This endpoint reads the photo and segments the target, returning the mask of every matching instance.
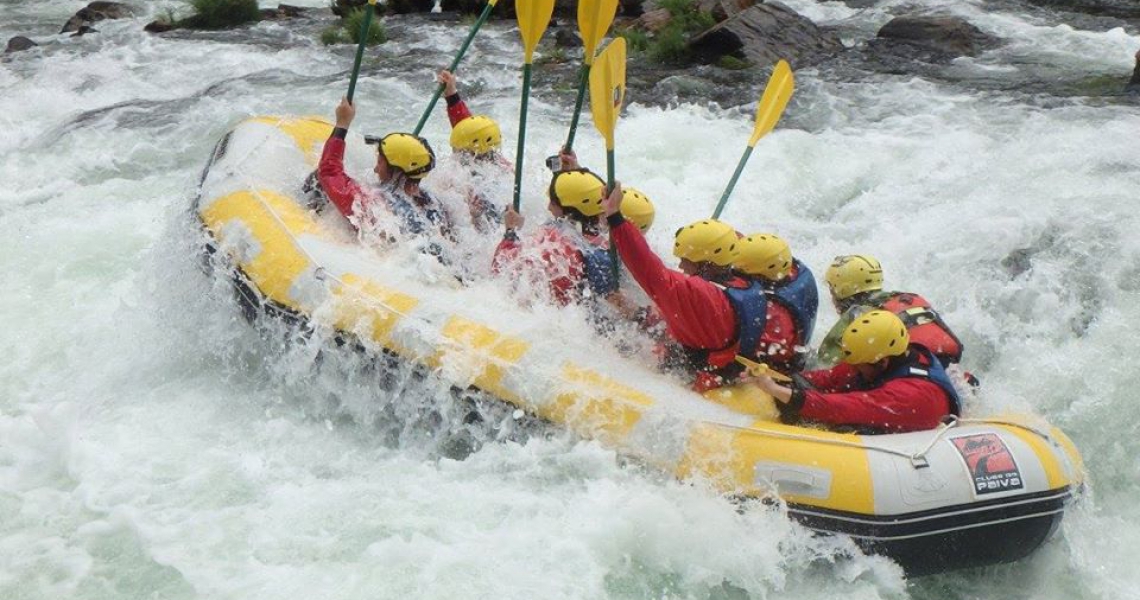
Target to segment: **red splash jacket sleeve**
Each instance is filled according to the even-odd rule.
[[[935,383],[917,378],[892,379],[880,387],[869,390],[830,393],[811,390],[804,390],[804,403],[799,413],[802,418],[832,425],[848,425],[867,426],[892,432],[902,432],[926,430],[938,427],[943,416],[949,414],[950,406],[945,394]]]
[[[353,213],[353,203],[359,199],[363,200],[363,193],[359,185],[345,173],[343,166],[343,160],[346,144],[344,138],[336,137],[335,133],[326,142],[318,168],[318,175],[321,186],[331,201],[345,217],[351,217]]]
[[[451,127],[455,127],[461,121],[471,116],[471,113],[465,103],[460,97],[458,93],[446,97],[447,107],[447,112]]]
[[[736,316],[724,292],[717,286],[699,277],[691,276],[667,268],[661,260],[649,247],[639,229],[628,222],[611,217],[612,236],[620,257],[634,278],[658,308],[671,336],[684,346],[705,349],[722,349],[734,341],[737,332]]]

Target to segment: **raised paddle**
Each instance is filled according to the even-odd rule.
[[[363,54],[365,46],[367,41],[373,15],[375,11],[376,0],[368,0],[368,6],[364,9],[365,13],[359,37],[358,47],[356,52],[348,90],[346,98],[350,104],[352,103]]]
[[[592,64],[594,63],[597,47],[609,29],[616,15],[619,0],[580,0],[578,6],[578,27],[584,48],[583,63],[580,70],[580,77],[575,106],[565,148],[568,151],[572,150],[575,134],[583,104]]]
[[[620,37],[613,40],[598,57],[589,75],[590,104],[594,125],[605,140],[607,160],[607,190],[613,190],[615,183],[614,132],[624,99],[626,84],[626,41]],[[615,279],[619,278],[618,260],[616,254],[616,246],[611,239],[609,251]]]
[[[554,0],[516,0],[516,11],[519,28],[524,47],[523,83],[515,169],[515,178],[513,194],[513,208],[517,212],[520,206],[527,109],[530,88],[531,72],[534,50],[550,22],[554,6]]]
[[[454,73],[476,34],[489,17],[491,12],[498,0],[489,0],[487,4],[478,18],[473,25],[450,65],[448,71]],[[434,93],[427,107],[416,126],[414,130],[414,134],[419,135],[431,114],[441,95],[445,88],[444,84],[440,84]]]
[[[753,133],[732,177],[713,212],[712,218],[717,219],[720,215],[740,176],[756,144],[761,137],[772,131],[779,120],[794,90],[794,76],[787,62],[781,59],[777,64],[767,84],[757,109]]]

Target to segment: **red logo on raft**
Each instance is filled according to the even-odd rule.
[[[987,494],[1020,489],[1024,487],[1020,471],[1012,454],[1004,443],[995,433],[982,434],[959,437],[950,439],[963,458],[973,480],[975,495]]]

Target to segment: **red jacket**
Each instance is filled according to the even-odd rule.
[[[446,97],[447,105],[447,112],[451,127],[454,128],[458,123],[472,115],[465,103],[460,97],[458,93],[453,95]]]
[[[943,417],[951,413],[949,400],[943,390],[931,381],[915,378],[892,379],[884,383],[868,383],[862,380],[855,369],[845,362],[830,369],[804,372],[802,376],[815,386],[817,390],[802,390],[802,405],[799,411],[800,418],[836,426],[852,426],[890,432],[903,432],[933,429],[938,427]]]
[[[334,136],[326,141],[318,168],[318,175],[321,186],[331,201],[346,218],[351,217],[354,213],[354,203],[358,201],[362,203],[374,201],[372,196],[364,192],[357,182],[345,173],[343,166],[343,160],[346,144],[344,139]]]
[[[552,298],[560,305],[564,306],[580,300],[586,274],[586,265],[579,247],[581,243],[598,244],[600,240],[576,240],[569,236],[575,232],[567,232],[565,227],[554,222],[542,227],[535,237],[534,241],[527,245],[536,250],[538,256],[524,254],[524,245],[515,237],[505,237],[496,249],[492,263],[493,273],[500,274],[507,272],[516,273],[520,272],[536,286],[547,285]]]
[[[639,229],[627,221],[622,220],[610,230],[618,253],[634,278],[658,308],[666,324],[669,335],[680,344],[689,348],[714,351],[729,348],[735,343],[738,331],[737,318],[732,306],[722,288],[698,276],[692,276],[667,268],[661,260],[649,247]],[[772,353],[773,360],[791,361],[796,343],[796,328],[790,313],[777,303],[769,301],[767,305],[767,322],[759,344],[762,349],[779,348]],[[737,352],[733,347],[730,353],[713,360],[727,365]]]

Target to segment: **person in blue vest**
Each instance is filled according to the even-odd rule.
[[[815,422],[837,430],[865,434],[894,433],[935,429],[947,415],[961,415],[961,402],[959,396],[938,359],[924,346],[911,344],[907,328],[900,318],[886,310],[874,310],[858,316],[844,331],[841,341],[842,363],[830,369],[803,372],[790,386],[779,384],[767,375],[756,375],[754,379],[759,387],[774,397],[783,423]]]
[[[776,304],[789,312],[794,323],[794,358],[785,361],[790,370],[797,371],[803,368],[815,322],[819,303],[817,284],[812,271],[801,261],[794,258],[787,242],[780,237],[770,233],[757,233],[740,239],[737,245],[738,255],[733,264],[734,271],[744,279],[758,283],[771,304]],[[771,349],[766,349],[765,354],[769,354]]]

